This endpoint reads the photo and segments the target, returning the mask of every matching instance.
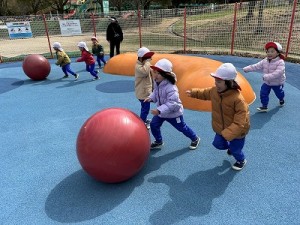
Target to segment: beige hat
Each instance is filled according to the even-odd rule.
[[[63,51],[63,49],[60,43],[58,42],[54,42],[52,46],[53,48],[57,48],[58,50]]]
[[[211,77],[212,76],[219,79],[224,80],[234,80],[236,78],[237,74],[236,68],[235,68],[233,64],[229,63],[224,63],[217,69],[215,73],[211,73]]]
[[[87,51],[89,51],[89,50],[85,42],[81,41],[83,42],[79,42],[77,46],[83,48]]]

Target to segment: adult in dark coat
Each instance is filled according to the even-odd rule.
[[[114,55],[114,50],[116,47],[116,55],[120,54],[120,44],[123,40],[123,34],[122,29],[119,24],[116,18],[114,17],[109,17],[110,23],[107,28],[106,35],[106,39],[110,44],[110,57],[111,59]]]

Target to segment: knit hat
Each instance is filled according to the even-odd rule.
[[[85,42],[79,42],[77,46],[83,48],[87,51],[89,51],[89,50]]]
[[[233,64],[229,63],[225,63],[218,67],[218,68],[215,73],[211,73],[211,77],[212,76],[219,79],[224,80],[234,80],[236,78],[237,74],[236,68],[235,68]]]
[[[98,41],[98,38],[96,36],[92,36],[91,39],[91,40],[95,40]]]
[[[58,42],[54,42],[52,46],[53,48],[57,48],[59,51],[63,51],[63,49],[60,43]]]
[[[281,44],[280,44],[277,42],[268,42],[265,46],[265,48],[266,50],[272,47],[273,48],[279,52],[283,51],[282,50],[282,48]]]
[[[158,61],[157,62],[154,66],[149,66],[154,70],[166,72],[172,72],[172,67],[173,67],[172,63],[168,60],[164,58],[162,59],[161,59]]]
[[[138,57],[145,58],[151,58],[153,56],[154,52],[151,52],[148,48],[144,47],[141,47],[138,51],[137,53]]]

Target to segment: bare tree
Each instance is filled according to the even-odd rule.
[[[254,17],[254,13],[253,13],[255,8],[256,2],[257,1],[250,1],[248,4],[248,12],[246,16],[246,19],[247,21]]]
[[[18,0],[17,2],[19,5],[20,11],[26,13],[31,14],[35,14],[35,16],[38,12],[40,10],[46,7],[45,1],[41,0]]]
[[[260,1],[259,8],[258,21],[256,31],[256,32],[254,33],[259,34],[263,32],[263,12],[265,5],[265,0],[261,0],[263,1]]]
[[[8,0],[0,0],[0,16],[4,16],[7,15],[8,11]]]
[[[44,1],[47,2],[50,6],[51,4],[52,9],[56,11],[61,14],[63,14],[65,10],[66,10],[71,7],[70,6],[69,0],[48,0]],[[70,7],[65,7],[65,6],[69,6]]]

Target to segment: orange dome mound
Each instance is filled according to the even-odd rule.
[[[185,108],[203,111],[211,111],[211,105],[210,101],[205,101],[188,97],[184,92],[192,88],[205,88],[214,86],[214,79],[210,75],[210,73],[215,71],[223,63],[218,61],[201,57],[170,54],[154,54],[151,63],[154,65],[159,59],[166,58],[172,62],[174,72],[177,76],[177,84],[179,91],[180,97]],[[134,76],[134,73],[137,57],[136,53],[125,53],[112,57],[107,63],[104,68],[103,72],[111,74]],[[256,96],[249,82],[239,73],[238,74],[236,79],[242,90],[241,92],[247,103],[250,104],[255,100]]]

